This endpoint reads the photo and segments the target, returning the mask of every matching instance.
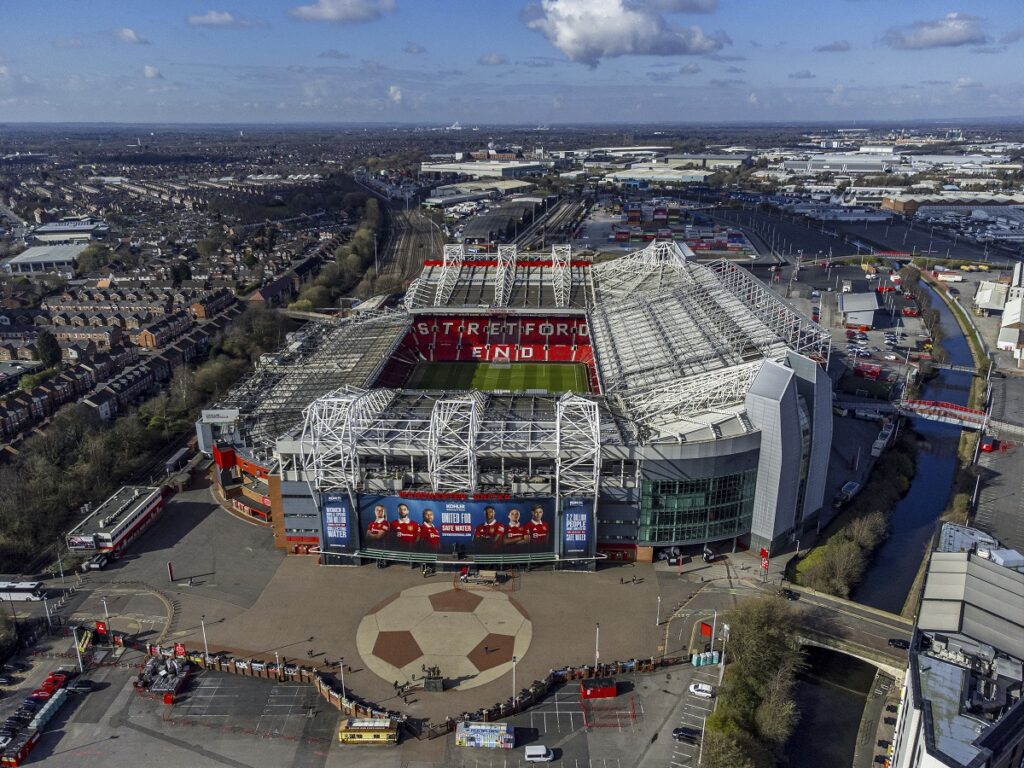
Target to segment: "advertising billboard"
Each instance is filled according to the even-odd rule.
[[[592,552],[593,540],[593,499],[568,497],[562,500],[562,551],[563,555],[589,556]]]
[[[554,552],[554,500],[550,498],[487,500],[410,498],[391,496],[359,495],[359,522],[363,548],[401,551],[515,555],[519,553]]]
[[[321,494],[321,508],[323,519],[324,542],[326,549],[349,549],[354,543],[351,534],[351,526],[350,503],[348,494],[343,492]]]

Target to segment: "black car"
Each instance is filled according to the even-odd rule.
[[[0,671],[7,672],[23,672],[29,668],[26,664],[18,662],[9,662],[0,667]]]
[[[890,638],[888,641],[888,645],[891,647],[901,649],[909,649],[910,645],[908,641],[902,639],[896,638]]]
[[[86,693],[94,690],[94,681],[87,679],[77,679],[68,684],[67,690],[72,693]]]
[[[0,675],[0,685],[8,686],[16,683],[15,679],[9,676],[4,675]]]
[[[791,589],[787,588],[783,588],[778,591],[779,596],[783,597],[787,600],[794,601],[799,599],[799,594]]]
[[[675,741],[684,743],[695,744],[700,740],[700,731],[694,728],[682,727],[677,727],[672,732],[672,736]]]

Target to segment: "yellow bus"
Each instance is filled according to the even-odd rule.
[[[342,721],[338,731],[339,742],[345,744],[387,744],[396,745],[398,741],[398,725],[395,720],[379,718],[371,719],[353,719],[349,718]]]

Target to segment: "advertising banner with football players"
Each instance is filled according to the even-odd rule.
[[[477,500],[415,499],[391,496],[359,495],[359,521],[363,548],[405,551],[474,554],[504,554],[550,552],[554,550],[554,500],[549,498],[491,501]]]
[[[594,545],[593,526],[593,498],[584,498],[567,497],[562,499],[562,556],[591,556]]]
[[[348,494],[343,492],[321,494],[321,507],[323,519],[324,542],[326,549],[348,549],[353,546],[354,540],[351,534],[352,519]]]

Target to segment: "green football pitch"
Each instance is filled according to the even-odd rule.
[[[550,392],[574,391],[580,393],[590,392],[585,365],[578,363],[512,363],[495,365],[485,362],[420,362],[413,372],[406,386],[411,389],[477,390],[491,392],[502,390],[516,392],[531,390],[544,390]]]

